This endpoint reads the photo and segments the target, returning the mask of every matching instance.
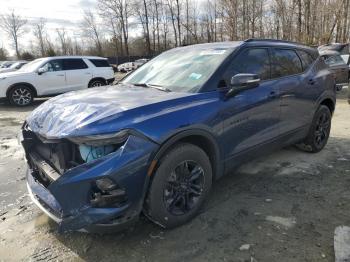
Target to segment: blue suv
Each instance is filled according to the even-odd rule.
[[[67,93],[49,100],[34,110],[23,125],[21,141],[25,150],[28,165],[27,180],[28,189],[33,201],[48,215],[58,223],[61,231],[73,230],[100,231],[123,228],[133,222],[143,213],[151,220],[162,227],[171,228],[185,223],[194,217],[209,194],[213,181],[252,158],[286,146],[295,144],[309,152],[318,152],[326,145],[330,131],[332,114],[335,108],[335,80],[316,50],[299,44],[284,41],[251,39],[244,41],[202,44],[172,49],[163,53],[128,75],[115,86],[93,88],[83,91]]]

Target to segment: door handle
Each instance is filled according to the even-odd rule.
[[[309,85],[314,85],[315,84],[315,80],[311,79],[309,79],[308,82]]]
[[[91,73],[87,73],[89,72],[85,73],[87,75],[91,75]]]
[[[64,74],[59,74],[56,76],[64,76]]]
[[[269,95],[269,98],[274,99],[278,96],[277,95],[275,91],[271,91]]]

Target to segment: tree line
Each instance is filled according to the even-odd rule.
[[[0,20],[0,28],[6,35],[16,53],[17,57],[87,54],[105,56],[156,55],[163,51],[174,47],[208,42],[240,40],[250,38],[273,38],[300,42],[312,46],[333,42],[349,42],[349,29],[350,25],[349,8],[350,0],[200,0],[97,0],[97,7],[93,10],[84,10],[81,21],[78,26],[79,35],[74,34],[65,28],[48,29],[46,20],[42,19],[29,23],[27,19],[20,16],[13,12],[1,15]],[[31,34],[32,40],[29,47],[24,48],[21,44],[24,34]],[[7,51],[0,47],[0,61],[2,56],[7,56]]]

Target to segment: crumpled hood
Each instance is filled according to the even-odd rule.
[[[27,118],[27,122],[31,130],[47,138],[61,138],[79,135],[79,130],[88,125],[95,122],[111,116],[115,119],[123,116],[130,110],[144,106],[164,101],[192,95],[188,93],[166,92],[152,88],[134,87],[123,85],[117,86],[109,86],[97,88],[93,88],[82,91],[71,92],[57,96],[47,101],[34,110]]]

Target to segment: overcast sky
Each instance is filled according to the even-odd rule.
[[[0,14],[8,13],[14,10],[16,14],[20,15],[26,18],[31,25],[33,23],[42,17],[46,19],[48,29],[52,29],[65,27],[73,33],[77,28],[79,32],[79,23],[82,19],[84,9],[94,9],[96,6],[97,0],[0,0]],[[1,30],[0,33],[0,46],[10,49],[9,40]],[[29,32],[32,29],[28,25],[28,32],[21,40],[20,43],[27,46],[29,40],[32,36]],[[11,54],[13,54],[13,50],[9,50]]]

